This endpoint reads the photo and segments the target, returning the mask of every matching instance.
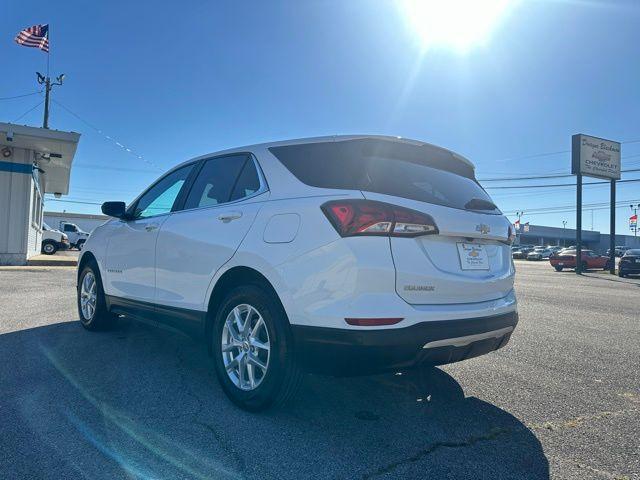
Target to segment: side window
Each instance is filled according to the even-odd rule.
[[[260,188],[260,182],[255,163],[250,156],[245,163],[241,172],[237,180],[234,188],[231,194],[230,201],[238,200],[256,193]]]
[[[198,175],[186,200],[184,208],[189,209],[226,203],[232,200],[236,200],[248,195],[249,190],[252,194],[259,189],[259,182],[253,160],[248,156],[244,154],[214,158],[206,161]]]
[[[190,172],[194,167],[194,163],[186,166],[174,171],[163,178],[142,195],[136,205],[133,216],[137,219],[158,215],[170,212],[177,197]]]
[[[74,232],[76,231],[74,227],[72,225],[66,224],[65,223],[64,230],[66,232]]]

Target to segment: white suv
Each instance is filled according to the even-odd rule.
[[[157,181],[126,208],[123,202],[106,202],[101,210],[115,219],[95,229],[85,245],[78,265],[78,307],[82,325],[90,331],[110,325],[118,314],[170,325],[206,339],[222,388],[236,405],[255,411],[291,397],[303,370],[346,375],[455,362],[491,352],[505,345],[518,321],[510,247],[515,231],[474,178],[474,165],[454,152],[422,142],[382,136],[338,136],[255,145],[203,156],[179,165]]]

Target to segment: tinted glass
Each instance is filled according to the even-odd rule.
[[[184,208],[186,209],[210,206],[229,202],[233,194],[240,198],[244,195],[240,185],[240,180],[243,176],[247,164],[253,165],[253,161],[245,154],[225,157],[219,157],[206,161],[198,175],[188,196]],[[245,187],[250,184],[250,174],[247,174],[248,180],[244,182]]]
[[[254,161],[249,158],[246,162],[237,180],[229,201],[234,201],[251,195],[257,192],[260,188],[260,183],[258,173]]]
[[[640,249],[630,249],[632,250],[627,250],[624,255],[625,256],[640,256]]]
[[[496,214],[500,213],[487,194],[475,180],[473,168],[447,151],[433,146],[421,146],[387,141],[369,140],[349,140],[351,141],[329,142],[273,147],[269,149],[292,174],[305,184],[316,187],[370,191],[461,209],[476,210]]]
[[[194,165],[195,164],[191,164],[174,171],[163,178],[142,195],[136,205],[134,213],[134,218],[144,218],[156,215],[164,214],[170,212],[179,193]]]
[[[67,232],[75,232],[76,230],[74,226],[73,225],[65,224],[64,227],[64,231]]]

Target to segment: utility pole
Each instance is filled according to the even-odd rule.
[[[566,246],[566,241],[565,237],[566,233],[566,226],[568,222],[565,220],[562,221],[563,227],[563,238],[562,243],[563,241],[563,246]]]
[[[40,73],[36,71],[38,84],[45,85],[45,102],[44,111],[43,128],[48,129],[49,113],[50,92],[53,86],[62,85],[64,80],[65,74],[62,74],[57,77],[53,83],[48,75],[46,77]]]

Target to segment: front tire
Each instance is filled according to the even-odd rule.
[[[554,267],[557,272],[561,272],[563,269],[563,267],[559,266],[555,266],[557,267]]]
[[[116,319],[115,315],[108,311],[106,304],[104,292],[98,268],[95,263],[89,262],[83,269],[79,277],[77,289],[77,304],[79,316],[82,326],[86,329],[91,331],[102,330],[112,327],[115,323]]]
[[[86,240],[80,240],[82,241],[78,241],[77,245],[76,243],[76,249],[77,247],[78,251],[81,251],[84,245],[85,241]]]
[[[42,253],[48,255],[52,255],[56,253],[58,249],[57,245],[55,242],[51,241],[45,241],[42,245]]]
[[[227,294],[216,314],[212,331],[211,346],[217,377],[225,393],[233,403],[246,410],[255,412],[286,403],[294,396],[298,389],[302,375],[295,358],[294,346],[288,319],[279,301],[263,288],[256,285],[236,287]]]

